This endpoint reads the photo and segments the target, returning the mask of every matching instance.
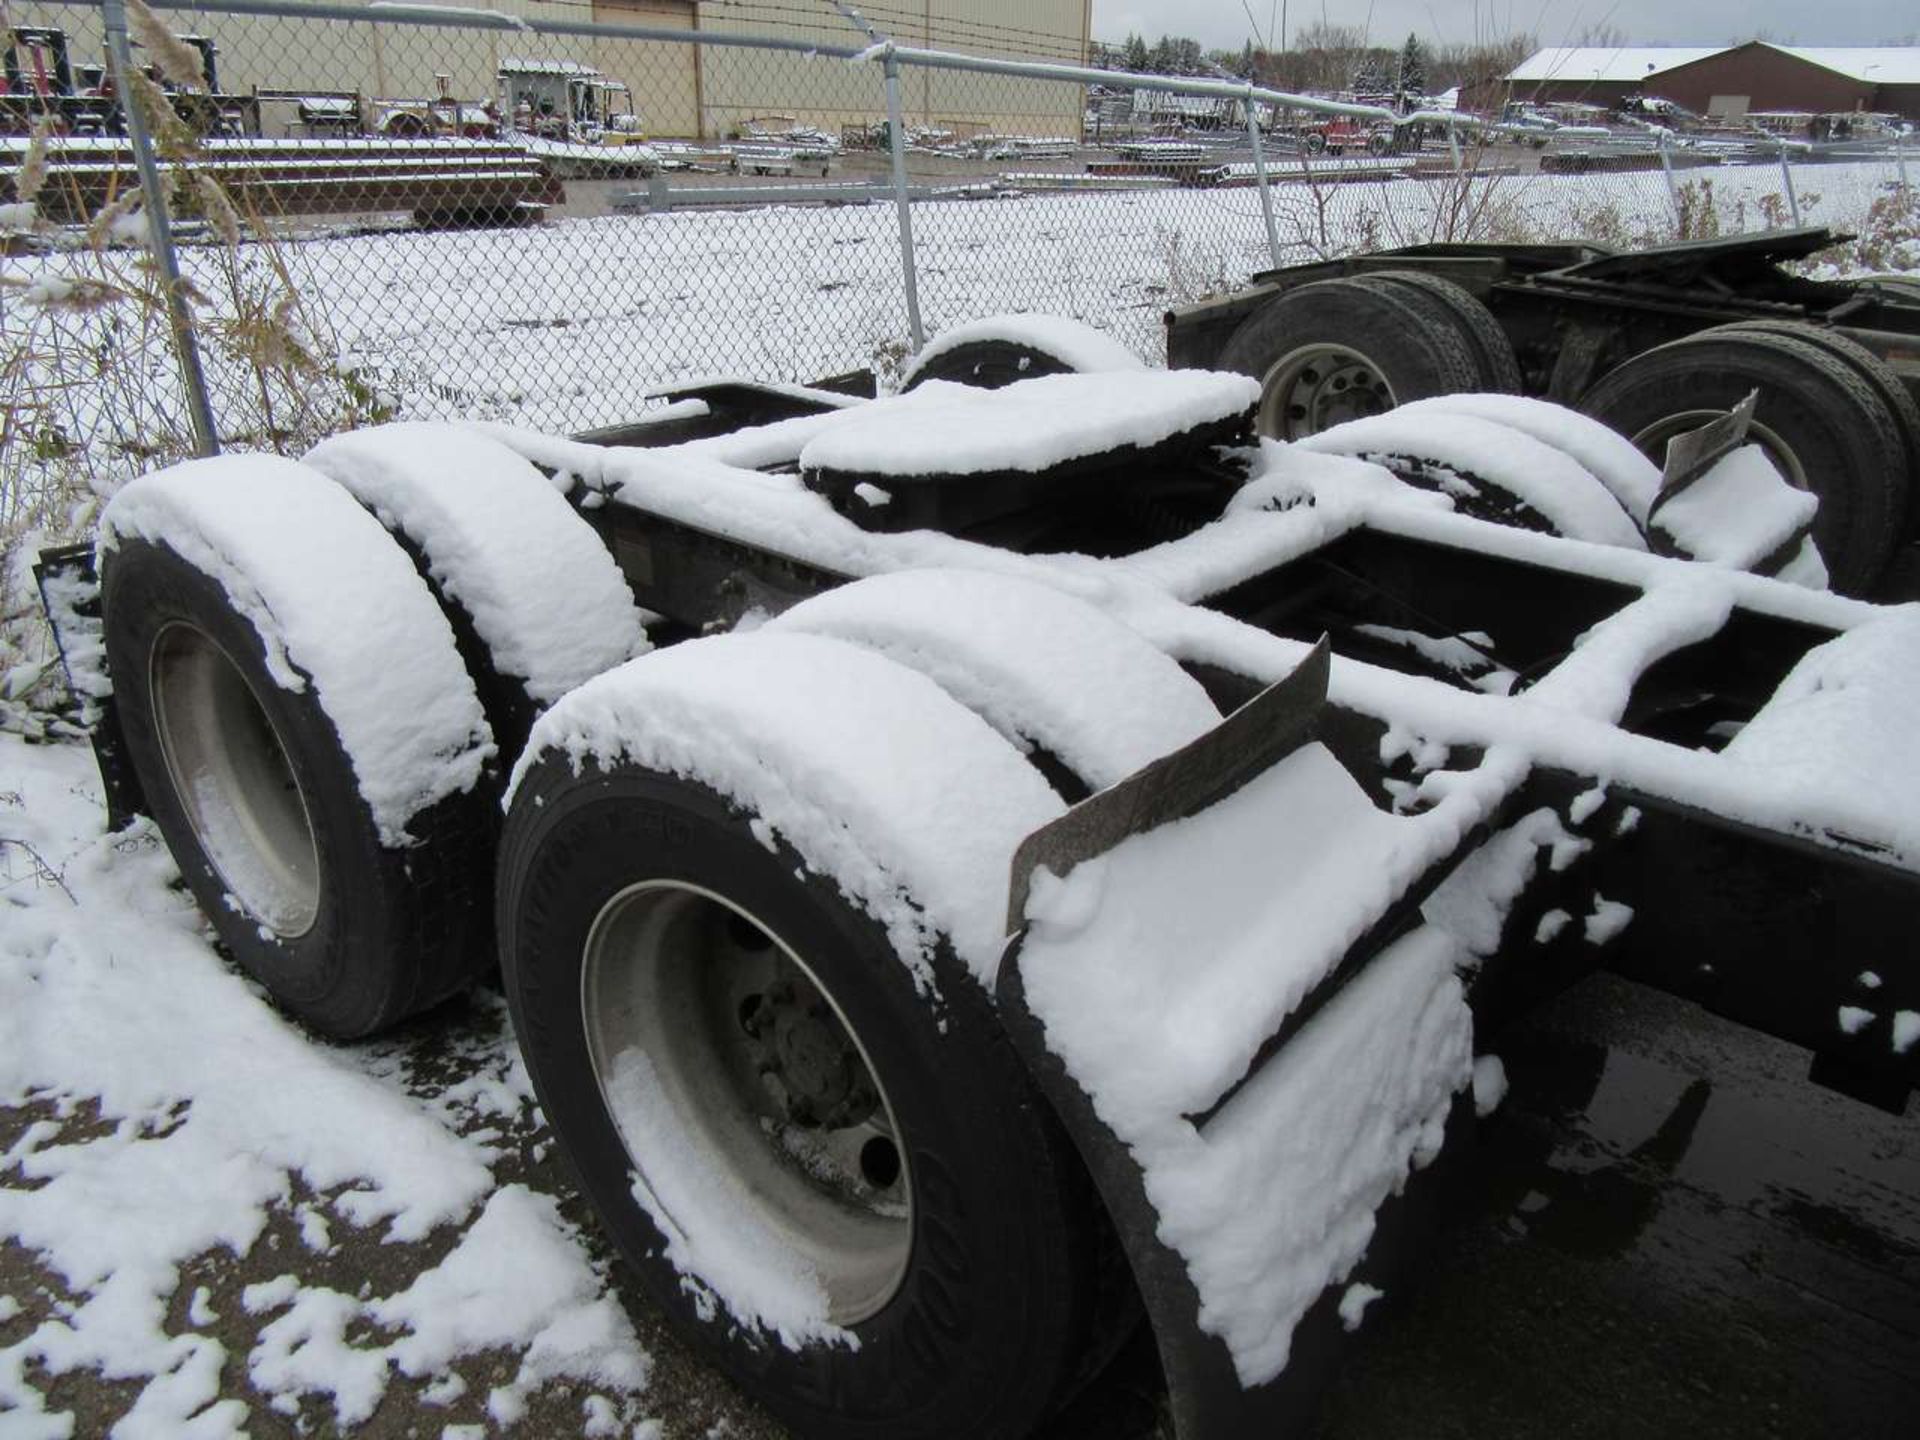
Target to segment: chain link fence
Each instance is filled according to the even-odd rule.
[[[1537,149],[1520,138],[1279,97],[1236,84],[1081,72],[1077,40],[1047,32],[1052,0],[1036,0],[1028,28],[868,6],[859,22],[822,0],[715,6],[680,0],[525,0],[526,18],[469,10],[231,0],[11,4],[1,114],[12,175],[0,309],[0,527],[62,523],[62,506],[162,458],[217,448],[298,448],[336,427],[389,416],[492,418],[570,432],[631,418],[657,388],[728,374],[798,382],[871,367],[884,380],[927,334],[993,311],[1075,315],[1156,360],[1165,310],[1280,264],[1429,241],[1592,238],[1624,244],[1750,229],[1795,219],[1853,229],[1905,181],[1905,159],[1887,146],[1720,157],[1646,141]],[[125,25],[130,48],[115,66],[111,34]]]

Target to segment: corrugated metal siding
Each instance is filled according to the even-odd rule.
[[[847,124],[870,124],[885,117],[885,104],[879,66],[776,58],[760,52],[711,49],[704,55],[703,106],[708,135],[721,136],[754,115],[779,113],[833,132]],[[858,7],[878,31],[903,45],[1075,63],[1084,60],[1089,11],[1085,0],[926,0],[897,0]],[[908,125],[931,125],[965,135],[988,131],[1079,136],[1083,106],[1081,86],[1011,78],[908,70],[903,80],[902,99]],[[769,13],[704,4],[703,29],[781,35],[840,46],[864,44],[864,37],[833,13],[768,23]]]
[[[654,135],[692,135],[697,127],[699,82],[693,47],[677,44],[611,40],[594,43],[592,63],[608,76],[628,84],[647,132]],[[697,28],[697,6],[690,0],[592,0],[590,17],[595,24],[653,27],[692,31]],[[567,6],[553,5],[545,7],[558,12]]]
[[[651,135],[721,137],[754,117],[786,116],[828,130],[877,121],[886,114],[879,66],[762,51],[691,47],[668,43],[556,39],[378,23],[299,21],[172,11],[174,29],[213,36],[219,47],[224,89],[243,93],[257,88],[358,93],[367,97],[431,98],[442,82],[456,98],[477,103],[494,97],[498,64],[508,58],[572,59],[628,84]],[[876,0],[862,8],[878,29],[907,45],[1076,63],[1085,60],[1090,14],[1089,0]],[[526,18],[636,24],[777,36],[842,47],[864,45],[864,37],[830,7],[797,0],[695,5],[694,0],[492,0],[491,8]],[[1083,96],[1079,85],[910,70],[902,90],[908,121],[970,134],[985,131],[1078,136]],[[74,32],[76,59],[98,59],[97,10],[15,0],[16,23],[58,25]]]
[[[1541,50],[1510,72],[1515,98],[1551,101],[1578,100],[1606,104],[1638,91],[1670,98],[1704,113],[1714,96],[1748,95],[1751,110],[1805,110],[1819,112],[1866,108],[1920,119],[1920,46],[1798,47],[1755,41],[1718,50],[1645,47],[1565,47]],[[1475,96],[1490,103],[1491,92]]]

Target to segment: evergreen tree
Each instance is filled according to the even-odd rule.
[[[1124,46],[1125,68],[1137,73],[1146,71],[1150,62],[1147,46],[1142,36],[1136,33],[1129,33]]]
[[[1426,55],[1415,34],[1409,33],[1401,54],[1397,89],[1401,94],[1413,96],[1426,95],[1427,89]]]

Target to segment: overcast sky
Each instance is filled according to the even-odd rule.
[[[1366,26],[1380,43],[1398,46],[1410,31],[1442,43],[1466,43],[1483,34],[1531,31],[1545,44],[1573,43],[1588,26],[1618,27],[1632,42],[1716,45],[1757,36],[1804,45],[1857,45],[1909,41],[1920,27],[1920,9],[1909,0],[1624,0],[1373,0],[1288,0],[1289,34],[1323,17],[1333,23]],[[1134,30],[1152,39],[1163,33],[1191,36],[1208,48],[1238,48],[1257,27],[1264,38],[1271,24],[1277,38],[1279,6],[1269,0],[1183,0],[1094,0],[1094,38],[1118,41]]]

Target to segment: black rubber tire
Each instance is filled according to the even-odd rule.
[[[1283,291],[1251,314],[1227,340],[1215,362],[1216,368],[1240,372],[1262,381],[1280,360],[1303,344],[1324,342],[1345,345],[1365,356],[1385,380],[1396,404],[1433,395],[1474,390],[1482,372],[1466,339],[1451,325],[1435,326],[1432,310],[1402,289],[1353,277],[1318,281]]]
[[[399,546],[442,611],[497,746],[495,800],[543,709],[571,687],[627,659],[646,642],[631,590],[594,529],[532,464],[495,440],[446,424],[401,423],[333,436],[308,451],[302,461],[348,492]],[[490,515],[516,515],[514,530],[500,532]],[[598,655],[582,655],[582,631],[595,636]],[[402,445],[380,456],[383,435]]]
[[[1860,277],[1858,283],[1868,286],[1886,296],[1910,303],[1920,303],[1920,278],[1910,274],[1879,272]]]
[[[1837,591],[1858,595],[1870,593],[1893,551],[1906,488],[1904,444],[1892,413],[1871,386],[1828,350],[1783,335],[1714,329],[1641,353],[1609,372],[1583,397],[1579,408],[1632,439],[1679,412],[1730,410],[1756,389],[1760,394],[1754,420],[1772,431],[1793,454],[1821,503],[1811,531]]]
[[[740,813],[703,785],[632,766],[575,771],[565,755],[546,755],[532,766],[516,794],[500,852],[497,889],[504,986],[535,1090],[579,1183],[620,1253],[676,1329],[799,1436],[863,1440],[1017,1440],[1073,1392],[1101,1335],[1102,1269],[1091,1184],[1004,1035],[987,996],[943,945],[932,959],[941,1006],[921,995],[881,927],[783,843],[765,848]],[[716,1320],[663,1256],[665,1240],[632,1195],[632,1167],[595,1082],[581,1012],[583,954],[591,927],[606,902],[632,884],[649,879],[680,879],[723,895],[761,919],[802,955],[834,997],[880,1078],[906,1146],[916,1226],[907,1270],[896,1293],[877,1313],[851,1327],[860,1345],[786,1345],[741,1334],[723,1309]]]
[[[195,898],[235,962],[264,987],[276,1005],[324,1036],[353,1039],[380,1030],[460,990],[493,962],[492,937],[484,890],[494,821],[479,791],[452,794],[412,818],[407,828],[417,844],[387,849],[358,786],[355,770],[312,685],[295,694],[272,679],[259,635],[233,608],[220,584],[162,544],[127,539],[105,555],[102,580],[105,645],[127,756],[139,778],[151,813]],[[227,901],[227,885],[203,850],[172,783],[158,731],[151,688],[151,659],[162,630],[176,623],[192,627],[216,644],[242,676],[276,735],[306,803],[319,863],[319,904],[311,927],[296,938],[277,938]]]
[[[1452,494],[1454,513],[1513,528],[1601,544],[1625,546],[1639,533],[1636,525],[1601,482],[1564,451],[1541,456],[1540,449],[1557,450],[1531,436],[1482,417],[1461,417],[1463,421],[1485,427],[1491,438],[1503,436],[1524,453],[1492,468],[1470,457],[1463,457],[1447,442],[1452,433],[1445,430],[1423,442],[1412,440],[1378,451],[1344,444],[1340,430],[1326,432],[1328,440],[1313,442],[1313,448],[1328,444],[1328,452],[1373,460],[1411,487]],[[1562,459],[1569,467],[1561,482],[1585,488],[1595,502],[1602,504],[1618,530],[1563,525],[1528,499],[1528,487],[1517,478],[1522,471],[1530,471],[1547,459]],[[1445,483],[1450,476],[1467,483],[1469,491],[1460,494]]]
[[[1472,388],[1483,393],[1522,393],[1522,379],[1516,354],[1508,336],[1490,310],[1465,288],[1447,279],[1417,271],[1370,271],[1365,278],[1387,282],[1404,292],[1410,292],[1438,305],[1466,341],[1480,367],[1480,382]]]
[[[511,768],[525,745],[531,728],[543,708],[526,691],[523,680],[502,672],[495,663],[492,650],[478,632],[471,612],[435,577],[432,557],[403,532],[395,528],[388,533],[408,556],[448,622],[459,656],[472,682],[499,750],[495,768],[485,784],[490,798],[498,803]]]
[[[534,466],[495,440],[453,427],[404,423],[328,437],[302,459],[353,497],[407,555],[447,621],[498,748],[494,791],[496,799],[539,714],[568,684],[529,676],[541,668],[533,656],[566,656],[579,650],[578,628],[590,628],[605,644],[593,668],[575,664],[564,678],[573,685],[621,662],[644,639],[629,588],[593,527]],[[481,620],[500,617],[475,612],[470,601],[504,592],[523,597],[568,596],[563,616],[529,604],[515,602],[513,623],[489,637]],[[414,448],[374,460],[380,436],[389,430],[434,456],[430,463],[412,459]],[[498,508],[519,518],[515,530],[503,535],[485,516]],[[465,475],[467,467],[484,468],[479,476]]]
[[[903,394],[932,379],[994,390],[1022,380],[1046,375],[1072,373],[1072,367],[1061,359],[1034,347],[1001,338],[967,341],[938,356],[916,371],[902,387]]]
[[[1797,339],[1821,349],[1847,364],[1880,397],[1892,416],[1904,442],[1907,459],[1906,485],[1895,533],[1904,541],[1913,532],[1913,488],[1920,483],[1920,403],[1883,358],[1858,342],[1833,329],[1807,322],[1780,320],[1750,320],[1719,328],[1723,332],[1742,331]]]

